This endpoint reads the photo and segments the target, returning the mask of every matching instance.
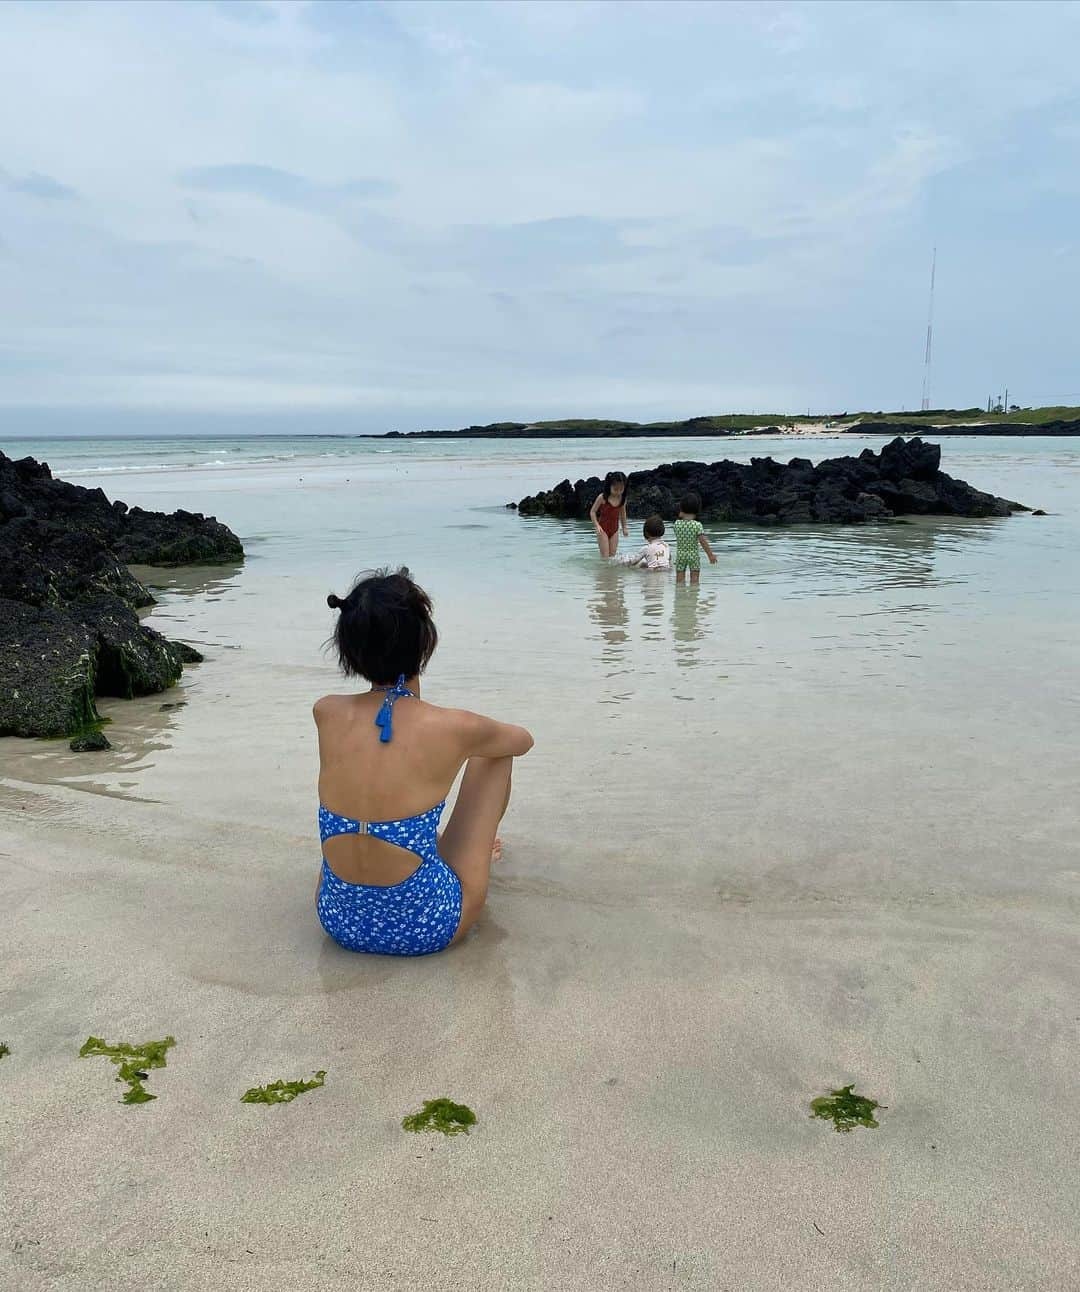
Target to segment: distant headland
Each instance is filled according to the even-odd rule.
[[[883,434],[888,436],[921,434],[948,435],[1080,435],[1080,407],[1053,406],[1021,409],[1014,406],[1010,410],[986,411],[978,408],[917,411],[838,413],[828,415],[752,414],[725,414],[641,423],[612,419],[564,419],[530,422],[505,421],[450,430],[392,431],[376,438],[530,439],[716,437],[767,435]]]

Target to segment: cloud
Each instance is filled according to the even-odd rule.
[[[1080,289],[1075,230],[1080,6],[845,4],[555,3],[249,3],[122,5],[78,4],[5,6],[5,74],[0,83],[0,219],[5,247],[0,344],[8,405],[181,414],[318,408],[355,428],[477,421],[553,409],[638,417],[754,406],[911,406],[920,394],[929,248],[938,245],[936,398],[965,406],[984,398],[987,372],[1003,364],[1028,403],[1042,389],[1073,388],[1071,304]],[[1015,318],[1039,318],[1029,338],[1015,336]]]
[[[433,259],[443,266],[465,269],[478,278],[504,281],[525,278],[550,278],[561,271],[579,273],[592,267],[630,260],[645,253],[626,241],[623,235],[635,222],[567,215],[562,217],[504,225],[492,224],[467,226],[449,231],[443,242],[434,248]]]
[[[270,166],[249,163],[217,165],[189,168],[179,175],[179,182],[186,187],[215,194],[244,194],[290,206],[315,206],[338,197],[366,199],[388,197],[394,193],[395,186],[385,180],[368,178],[348,180],[338,184],[319,184],[301,175]]]
[[[0,182],[12,191],[51,201],[60,201],[76,199],[79,193],[73,188],[64,184],[45,174],[31,172],[18,179],[0,170]]]

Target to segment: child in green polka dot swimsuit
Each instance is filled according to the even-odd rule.
[[[686,571],[690,571],[690,585],[698,585],[700,578],[700,550],[704,551],[710,563],[715,564],[717,559],[703,532],[703,525],[696,519],[701,509],[701,498],[695,493],[689,493],[679,502],[678,515],[673,527],[676,543],[676,583],[685,583]]]

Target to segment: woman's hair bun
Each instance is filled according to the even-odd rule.
[[[402,568],[392,572],[384,569],[365,572],[358,576],[346,599],[331,595],[326,599],[329,607],[343,611],[335,623],[332,638],[344,675],[365,678],[377,686],[391,685],[403,675],[408,679],[421,674],[438,643],[430,599]]]

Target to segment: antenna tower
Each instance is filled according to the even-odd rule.
[[[930,389],[932,354],[933,315],[935,279],[936,275],[936,246],[933,250],[930,280],[928,315],[921,407],[923,411],[928,410],[930,405]]]

